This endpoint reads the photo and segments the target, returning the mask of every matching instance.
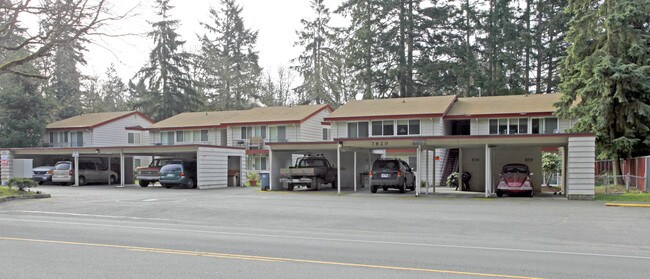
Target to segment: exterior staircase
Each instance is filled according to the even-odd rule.
[[[458,149],[447,149],[442,170],[442,176],[440,179],[440,184],[438,185],[446,185],[446,183],[447,177],[453,173],[458,171],[458,167],[459,151]]]

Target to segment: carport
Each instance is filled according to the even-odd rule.
[[[593,199],[594,192],[595,137],[591,134],[546,134],[534,135],[524,134],[519,135],[442,136],[373,138],[354,138],[336,139],[330,142],[279,143],[271,145],[271,190],[280,190],[279,177],[279,168],[291,166],[291,160],[287,161],[287,154],[324,154],[337,168],[338,178],[338,194],[341,190],[341,185],[353,184],[356,192],[360,166],[358,157],[363,156],[361,164],[369,158],[373,159],[373,150],[408,148],[417,148],[417,158],[416,181],[425,181],[427,186],[425,193],[429,193],[428,187],[435,178],[436,171],[433,156],[435,149],[459,148],[459,173],[470,169],[473,173],[475,186],[471,189],[484,191],[486,197],[494,196],[496,180],[503,164],[508,163],[524,163],[529,165],[533,171],[538,173],[532,177],[536,185],[541,185],[541,148],[557,147],[563,159],[562,175],[565,195],[570,199]],[[416,197],[421,193],[420,183],[416,183]]]
[[[228,171],[242,171],[245,153],[244,148],[207,145],[171,145],[169,146],[126,146],[104,147],[56,148],[18,148],[2,150],[3,157],[7,163],[2,165],[2,183],[7,182],[12,176],[13,159],[32,159],[41,160],[48,157],[50,161],[57,160],[73,160],[75,172],[75,186],[79,186],[79,158],[99,158],[106,161],[108,166],[113,165],[112,160],[119,160],[119,168],[120,186],[133,183],[133,167],[130,160],[125,160],[136,156],[167,157],[177,157],[197,160],[197,188],[202,189],[225,187],[228,185]],[[240,165],[234,166],[228,161],[233,158],[239,158]],[[106,182],[110,185],[110,180],[108,176]]]

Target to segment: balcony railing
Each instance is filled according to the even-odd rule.
[[[248,149],[264,149],[264,148],[267,143],[284,142],[288,142],[288,139],[284,138],[270,138],[252,137],[254,138],[246,139],[237,139],[232,141],[232,146],[241,147]]]

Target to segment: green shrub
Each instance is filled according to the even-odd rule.
[[[29,178],[11,178],[8,182],[8,186],[17,188],[20,191],[24,191],[29,188],[34,188],[38,186],[38,182],[35,181]]]

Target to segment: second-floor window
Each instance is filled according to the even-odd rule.
[[[208,130],[187,130],[185,131],[176,131],[176,142],[206,142],[209,140],[208,137]]]
[[[322,131],[322,140],[327,141],[331,140],[331,132],[330,134],[331,129],[329,128],[323,128]]]
[[[240,128],[241,134],[241,139],[249,139],[253,137],[257,137],[266,138],[267,136],[267,126],[248,126],[246,127],[242,127]]]
[[[372,135],[375,136],[390,136],[395,135],[395,131],[394,126],[395,121],[393,120],[385,120],[381,121],[372,121]]]
[[[500,119],[489,119],[489,134],[549,134],[558,132],[558,118],[504,118]]]
[[[270,126],[269,128],[269,132],[270,136],[269,140],[273,142],[285,142],[287,139],[286,130],[286,126]]]
[[[161,139],[161,144],[164,145],[173,145],[174,143],[174,132],[162,132],[160,133]]]
[[[397,120],[397,135],[419,135],[420,133],[420,122],[419,118],[414,120]]]
[[[84,146],[83,132],[82,131],[79,131],[75,132],[70,132],[71,144],[72,147],[80,147]]]
[[[141,134],[139,133],[128,133],[128,141],[127,139],[128,144],[141,144]]]
[[[367,138],[368,136],[368,122],[349,122],[347,123],[348,133],[348,138]]]

